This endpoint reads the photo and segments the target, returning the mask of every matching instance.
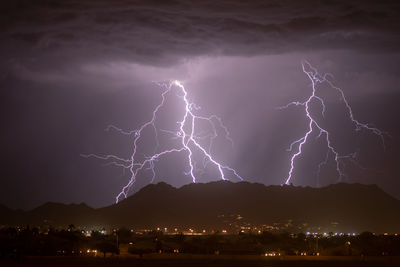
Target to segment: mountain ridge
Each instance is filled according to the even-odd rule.
[[[289,186],[266,185],[257,183],[242,182],[234,183],[226,181],[218,181],[207,183],[189,184],[176,188],[163,182],[148,185],[132,195],[116,204],[96,209],[90,207],[84,203],[76,204],[66,204],[49,202],[27,212],[17,211],[0,206],[0,224],[5,225],[22,224],[64,226],[71,224],[85,228],[96,227],[132,227],[138,229],[154,229],[158,227],[175,227],[185,229],[191,228],[206,229],[218,229],[229,228],[237,231],[243,227],[272,227],[277,224],[281,230],[285,230],[281,225],[289,225],[286,230],[290,231],[303,231],[317,229],[328,231],[345,231],[358,232],[366,230],[378,232],[400,232],[400,200],[389,195],[375,185],[351,184],[339,183],[320,188]]]

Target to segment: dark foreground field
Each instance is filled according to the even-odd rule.
[[[135,256],[124,257],[120,256],[103,258],[101,257],[26,257],[18,260],[10,259],[4,259],[0,260],[0,266],[4,267],[9,266],[80,266],[85,267],[98,266],[116,266],[120,267],[129,266],[155,266],[159,267],[180,266],[225,266],[229,267],[236,266],[297,266],[350,266],[354,267],[361,266],[400,266],[400,257],[374,257],[362,259],[358,257],[298,257],[294,256],[278,257],[246,256],[220,256],[178,255],[148,255],[143,258],[133,257]]]

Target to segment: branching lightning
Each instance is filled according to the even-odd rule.
[[[356,152],[344,155],[340,154],[331,141],[331,133],[319,123],[316,120],[311,113],[310,104],[313,100],[319,102],[322,108],[321,115],[324,116],[326,111],[326,106],[323,98],[318,95],[318,84],[327,83],[329,87],[337,91],[346,108],[346,112],[354,127],[355,131],[366,130],[380,137],[384,147],[384,132],[366,123],[362,123],[355,118],[351,107],[344,94],[343,90],[337,87],[329,80],[330,74],[320,75],[317,70],[310,65],[307,61],[302,61],[302,70],[309,78],[312,84],[312,89],[311,94],[304,102],[294,101],[280,108],[283,109],[293,106],[300,106],[304,108],[305,114],[308,120],[308,129],[303,136],[291,143],[288,151],[292,151],[296,147],[296,152],[290,157],[290,168],[284,184],[290,184],[295,167],[295,162],[303,153],[303,148],[309,140],[311,134],[316,130],[318,134],[318,138],[324,136],[328,150],[325,158],[318,166],[318,175],[322,165],[323,165],[328,163],[329,155],[332,154],[334,158],[336,166],[336,170],[339,176],[339,180],[342,180],[345,175],[342,168],[343,162],[346,159],[355,162]]]
[[[143,124],[139,129],[131,131],[126,131],[115,126],[111,125],[106,128],[107,131],[114,130],[124,135],[133,136],[133,151],[130,158],[123,158],[113,155],[101,155],[90,154],[81,156],[86,157],[92,157],[107,161],[107,164],[121,167],[125,170],[129,170],[130,176],[128,183],[123,187],[121,191],[116,197],[117,204],[123,198],[127,197],[129,191],[134,184],[140,172],[147,170],[152,173],[152,183],[156,177],[155,162],[159,159],[172,153],[187,153],[188,170],[185,174],[191,177],[192,182],[196,184],[196,169],[198,164],[194,158],[194,153],[200,153],[203,157],[202,164],[204,169],[208,164],[212,164],[218,171],[221,180],[227,180],[226,173],[229,173],[240,180],[244,180],[234,169],[217,161],[211,153],[213,142],[218,135],[217,127],[221,127],[225,134],[225,137],[233,144],[231,137],[227,128],[222,122],[221,118],[215,115],[207,117],[196,115],[196,111],[200,109],[196,104],[189,101],[187,92],[183,85],[178,81],[173,81],[169,83],[157,83],[164,90],[161,95],[161,101],[152,112],[151,120]],[[166,102],[167,94],[173,90],[178,90],[177,96],[183,100],[185,110],[181,120],[177,122],[177,131],[162,130],[157,128],[156,123],[157,114]],[[143,132],[147,127],[152,127],[155,134],[155,151],[153,155],[147,157],[141,161],[137,161],[138,146]],[[179,139],[178,146],[165,150],[157,152],[159,145],[158,133],[163,133],[172,134],[174,139]],[[196,121],[206,121],[211,127],[211,131],[201,132],[196,128]],[[210,139],[209,145],[205,147],[200,142],[205,139]]]

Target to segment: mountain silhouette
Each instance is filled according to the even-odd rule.
[[[347,184],[341,183],[319,188],[288,186],[266,186],[262,184],[243,182],[235,183],[223,181],[200,184],[188,184],[177,189],[165,183],[150,184],[131,196],[118,203],[104,208],[94,209],[83,203],[75,204],[47,203],[28,212],[12,210],[0,205],[0,225],[50,225],[54,227],[65,227],[70,224],[80,227],[91,229],[96,228],[127,227],[137,229],[173,228],[184,229],[220,229],[238,230],[245,227],[286,231],[314,231],[351,232],[371,231],[379,233],[386,232],[400,232],[400,200],[390,196],[375,185]]]

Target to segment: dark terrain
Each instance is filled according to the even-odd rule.
[[[324,266],[328,267],[333,266],[350,266],[354,267],[363,266],[399,266],[400,262],[400,258],[374,258],[363,260],[359,258],[337,257],[327,257],[319,259],[312,258],[302,259],[298,257],[288,257],[280,259],[268,259],[260,256],[254,257],[214,257],[210,256],[194,257],[182,257],[154,257],[141,259],[133,257],[97,258],[93,258],[89,257],[85,258],[63,257],[59,258],[55,257],[40,257],[28,258],[18,261],[0,261],[1,266],[81,266],[122,266],[158,266],[162,267],[179,266],[233,266],[269,266],[273,267],[278,266]]]
[[[135,194],[116,204],[96,210],[84,204],[75,204],[47,203],[30,211],[12,210],[0,206],[0,225],[27,225],[61,227],[65,227],[72,224],[80,228],[98,228],[125,227],[137,229],[154,229],[158,227],[164,227],[184,229],[192,228],[199,229],[226,229],[230,224],[230,228],[246,225],[256,226],[265,225],[283,225],[289,223],[286,230],[292,232],[303,232],[315,229],[328,232],[356,232],[369,231],[379,233],[387,232],[392,233],[400,232],[400,201],[387,194],[375,185],[347,184],[336,184],[321,188],[286,186],[267,186],[260,184],[244,182],[236,183],[226,182],[213,182],[205,184],[190,184],[179,188],[175,188],[165,183],[153,184],[147,186]]]

